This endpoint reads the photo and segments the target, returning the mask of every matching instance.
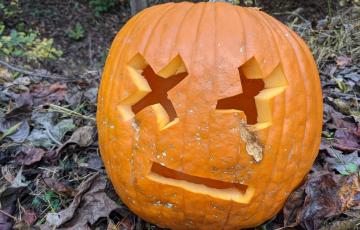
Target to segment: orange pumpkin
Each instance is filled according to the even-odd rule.
[[[239,229],[258,225],[276,215],[293,189],[299,185],[311,167],[319,149],[322,121],[322,97],[317,68],[308,47],[295,33],[275,19],[257,9],[240,7],[225,3],[191,3],[186,2],[159,5],[146,9],[131,19],[121,30],[113,42],[104,70],[99,94],[97,119],[101,154],[108,174],[117,192],[128,207],[141,217],[160,226],[175,229]]]

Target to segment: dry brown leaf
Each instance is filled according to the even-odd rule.
[[[74,190],[69,186],[64,183],[59,181],[54,178],[44,178],[44,180],[45,184],[53,190],[57,192],[58,193],[66,194],[70,196],[76,195],[74,193]]]
[[[293,193],[289,198],[284,208],[284,225],[288,227],[294,227],[300,224],[305,229],[320,229],[325,221],[338,216],[352,207],[358,207],[360,203],[360,192],[359,179],[356,173],[348,176],[340,176],[333,173],[325,172],[317,172],[310,175],[308,180],[303,187],[305,188],[305,194],[302,194],[303,188],[300,188]],[[305,199],[303,199],[303,195],[305,195]]]
[[[45,155],[45,151],[43,149],[34,147],[23,147],[20,152],[16,155],[15,160],[17,164],[24,165],[30,165],[40,161],[43,157]]]
[[[107,217],[111,212],[119,207],[116,203],[107,196],[105,192],[106,182],[105,178],[101,176],[97,173],[89,178],[85,182],[81,184],[77,194],[68,208],[64,209],[57,213],[49,213],[46,218],[47,223],[41,226],[42,229],[48,229],[52,227],[60,228],[73,229],[88,229],[88,224],[93,225],[99,218],[103,217]]]

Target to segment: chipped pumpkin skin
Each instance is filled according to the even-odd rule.
[[[174,229],[238,229],[256,226],[276,215],[289,195],[301,182],[310,169],[318,152],[322,123],[322,94],[316,65],[306,44],[291,30],[267,14],[256,9],[239,7],[226,3],[192,3],[185,2],[163,4],[146,9],[135,16],[123,27],[114,40],[104,68],[98,99],[97,121],[101,154],[108,174],[117,192],[125,204],[140,217],[159,226]],[[148,106],[135,114],[131,112],[131,106],[149,92],[147,85],[140,79],[135,85],[130,79],[135,78],[136,74],[129,76],[129,62],[140,55],[156,73],[164,75],[186,69],[187,76],[166,94],[176,110],[177,119],[169,124],[166,112],[160,105]],[[198,193],[181,186],[153,180],[148,176],[154,162],[170,169],[201,178],[246,185],[250,195],[237,201],[224,192],[225,198],[203,191]],[[235,110],[220,111],[215,108],[218,100],[242,93],[239,70],[242,65],[246,78],[259,76],[265,81],[265,90],[275,85],[277,90],[262,94],[257,100],[258,124],[247,127],[244,113]],[[285,77],[281,80],[268,80],[279,65]],[[142,63],[131,64],[140,70],[137,77],[141,78]],[[177,64],[168,65],[174,59],[182,61],[184,66]],[[246,149],[256,149],[257,153],[249,153]],[[278,82],[286,82],[286,86],[282,85]]]

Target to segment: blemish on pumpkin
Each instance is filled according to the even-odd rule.
[[[171,203],[167,203],[166,202],[165,207],[169,208],[173,208],[174,205]]]
[[[250,130],[244,122],[240,122],[240,135],[241,139],[245,142],[246,146],[246,150],[247,154],[253,157],[256,162],[260,162],[263,158],[263,147],[254,133],[250,131]]]
[[[135,132],[135,137],[136,143],[139,139],[140,135],[140,128],[136,120],[132,120],[131,125]]]

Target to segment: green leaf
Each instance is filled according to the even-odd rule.
[[[1,140],[7,136],[8,136],[16,132],[20,127],[22,123],[22,121],[18,123],[17,123],[8,129],[1,135],[0,136],[0,140]]]
[[[352,163],[348,163],[345,167],[346,171],[350,173],[348,174],[350,174],[354,173],[358,171],[358,166],[356,164]]]
[[[37,208],[40,207],[41,203],[41,199],[39,197],[35,197],[32,201],[32,205]]]

